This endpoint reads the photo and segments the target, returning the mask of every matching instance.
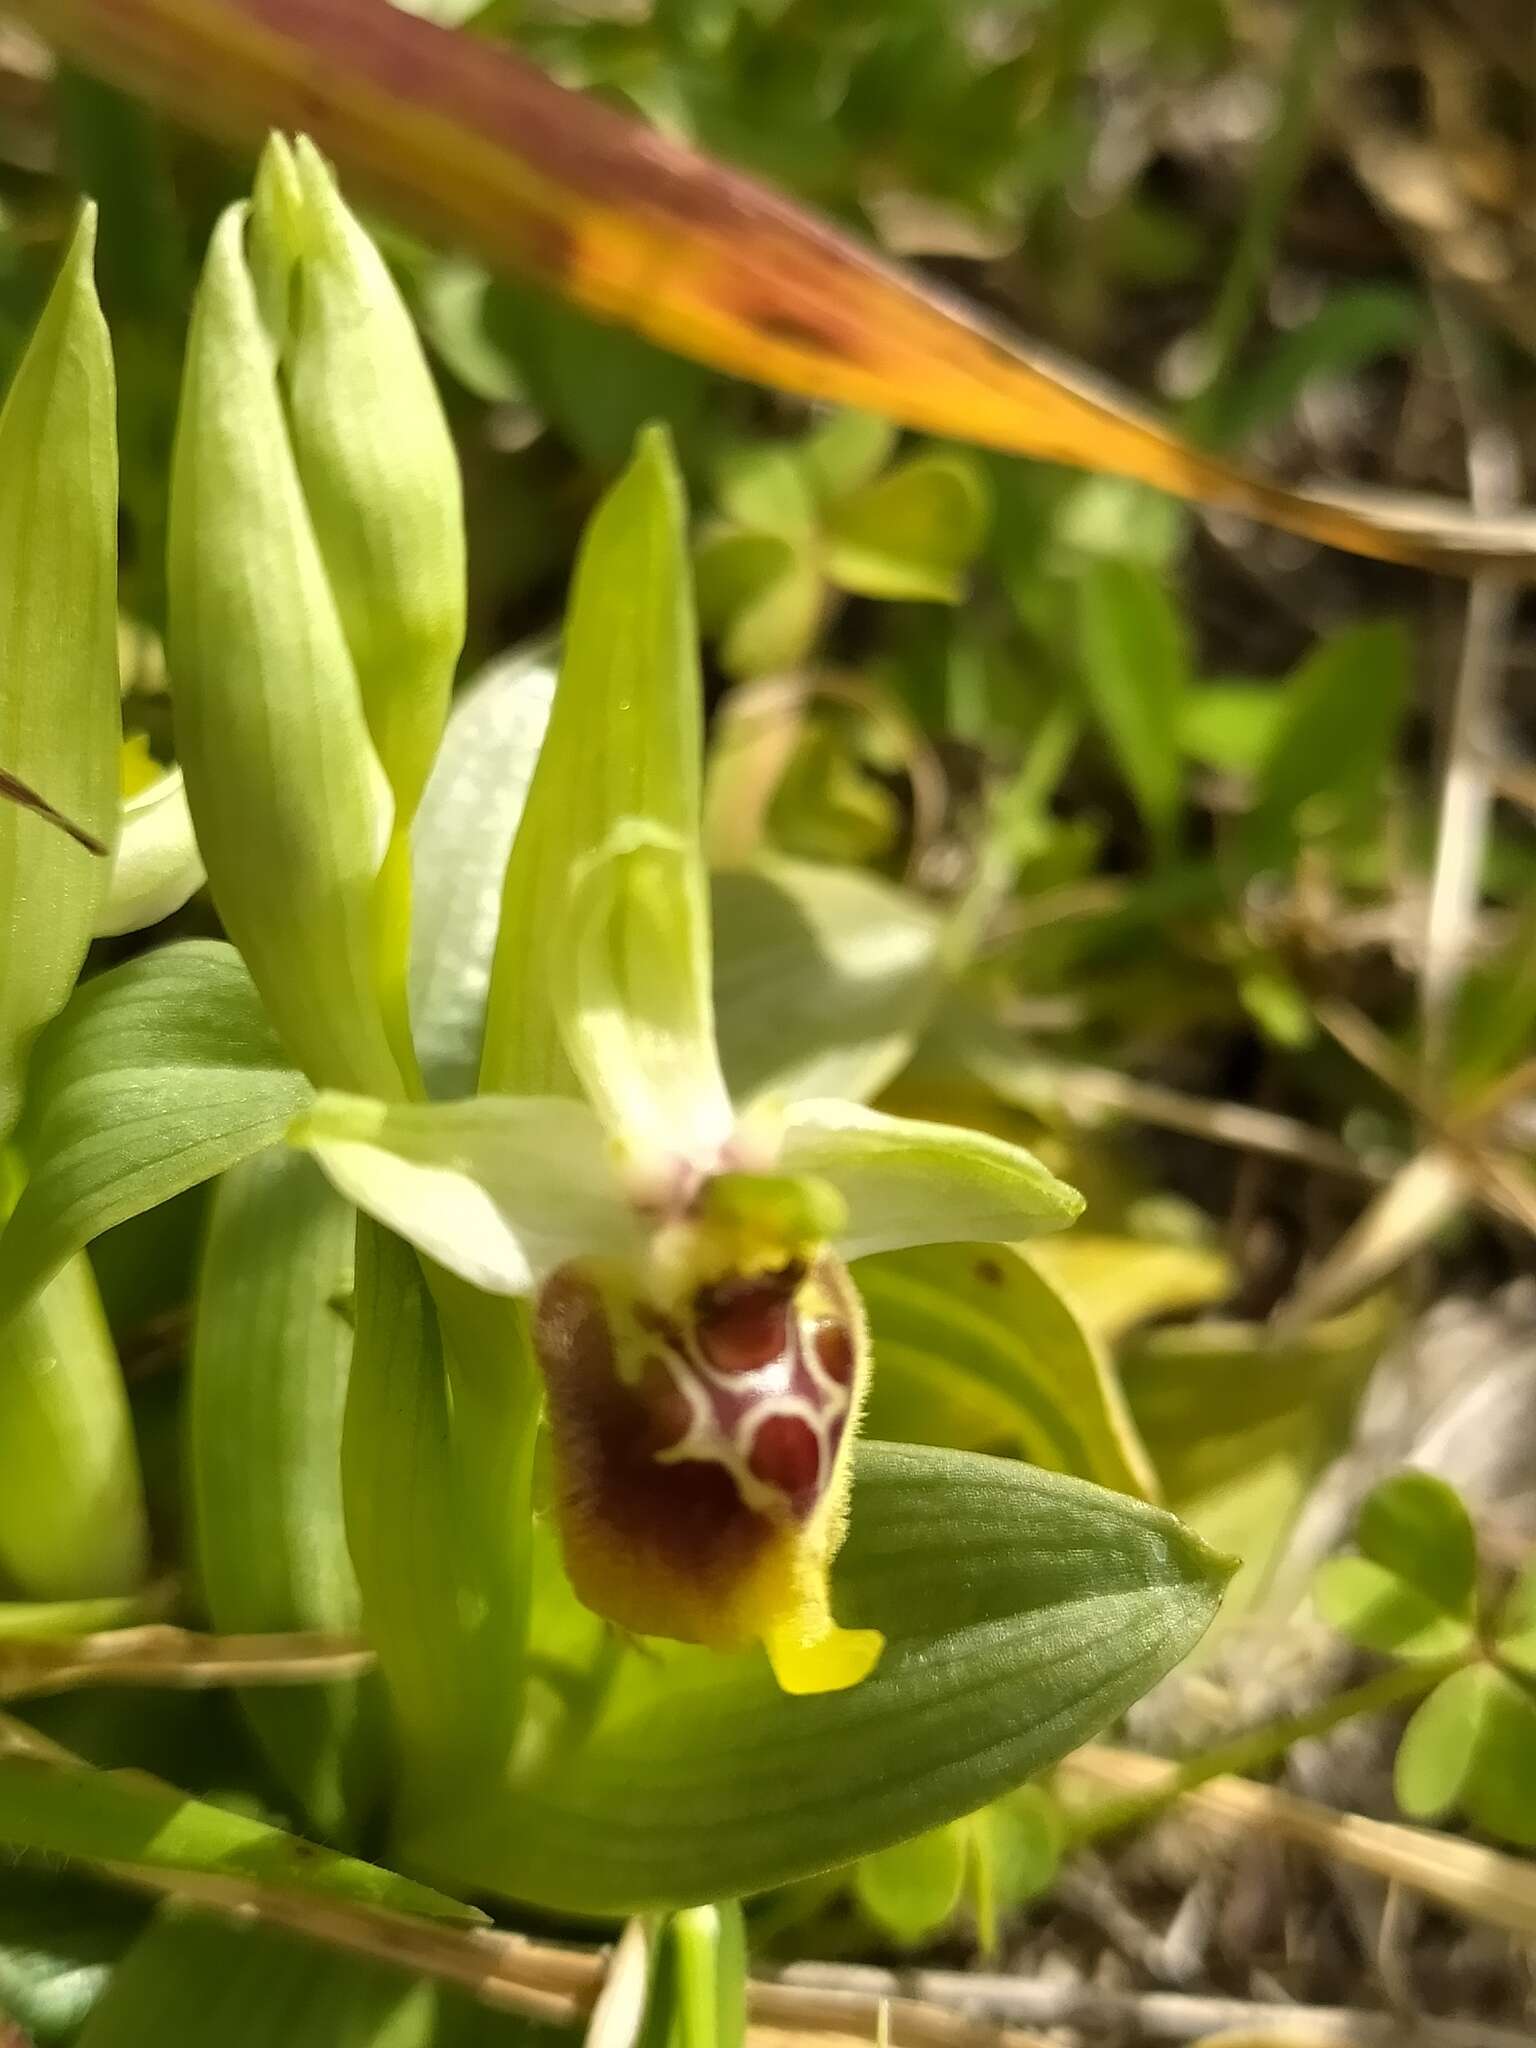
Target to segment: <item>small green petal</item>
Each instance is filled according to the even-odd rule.
[[[847,1204],[848,1226],[836,1242],[848,1260],[909,1246],[949,1242],[1012,1242],[1067,1226],[1082,1212],[1083,1199],[1022,1148],[978,1131],[888,1116],[844,1101],[798,1103],[788,1110],[781,1164],[786,1172],[815,1176],[830,1184]]]
[[[313,1152],[336,1187],[359,1207],[452,1272],[493,1294],[527,1295],[552,1268],[575,1256],[632,1253],[639,1247],[639,1226],[619,1186],[602,1129],[585,1105],[568,1099],[483,1097],[430,1105],[399,1106],[359,1097],[325,1094],[290,1130],[290,1142]]]

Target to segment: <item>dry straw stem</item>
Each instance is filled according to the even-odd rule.
[[[155,101],[215,137],[255,140],[273,126],[308,131],[344,175],[438,238],[463,246],[677,352],[763,384],[876,412],[923,431],[1140,480],[1186,499],[1246,515],[1327,545],[1460,575],[1492,566],[1536,575],[1536,519],[1483,519],[1462,505],[1383,494],[1297,491],[1209,456],[1068,367],[1048,361],[766,187],[555,84],[504,46],[443,29],[377,0],[11,0],[12,9],[74,61]]]
[[[9,1638],[0,1642],[0,1700],[54,1693],[99,1684],[128,1684],[195,1689],[219,1685],[282,1685],[327,1682],[357,1677],[373,1665],[373,1652],[356,1637],[313,1632],[212,1636],[156,1623],[60,1639]]]
[[[1525,1941],[1536,1940],[1536,1865],[1445,1834],[1341,1812],[1270,1785],[1238,1777],[1221,1777],[1185,1792],[1179,1800],[1179,1814],[1225,1835],[1250,1833],[1256,1828],[1414,1890],[1463,1915],[1506,1930]],[[1075,1753],[1061,1768],[1067,1781],[1133,1795],[1157,1792],[1177,1770],[1176,1764],[1128,1751],[1093,1745]]]

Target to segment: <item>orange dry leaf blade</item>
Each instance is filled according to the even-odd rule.
[[[1495,565],[1536,572],[1536,520],[1480,521],[1461,506],[1390,498],[1365,507],[1286,487],[1219,462],[1070,372],[1040,360],[969,312],[758,183],[555,84],[511,52],[398,11],[385,0],[11,0],[12,7],[78,62],[156,100],[201,130],[256,139],[271,126],[308,131],[344,174],[437,237],[466,244],[584,308],[709,365],[786,390],[873,411],[920,430],[1142,481],[1184,498],[1241,512],[1308,538],[1379,558],[1459,572]]]

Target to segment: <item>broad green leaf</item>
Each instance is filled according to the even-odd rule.
[[[1272,749],[1287,706],[1284,690],[1271,684],[1233,680],[1212,682],[1193,687],[1183,700],[1179,724],[1179,739],[1184,752],[1192,759],[1224,773],[1252,777]]]
[[[890,460],[898,440],[897,430],[886,418],[851,410],[838,410],[820,424],[799,444],[799,464],[818,501],[825,505],[842,500],[869,484]]]
[[[1361,1390],[1388,1340],[1392,1321],[1389,1305],[1378,1299],[1282,1343],[1264,1326],[1215,1322],[1159,1330],[1130,1339],[1120,1353],[1121,1375],[1130,1409],[1170,1504],[1209,1541],[1243,1560],[1222,1612],[1225,1620],[1264,1600],[1282,1608],[1300,1595],[1304,1586],[1279,1571],[1285,1540],[1317,1474],[1343,1447]]]
[[[0,1584],[35,1601],[70,1601],[130,1593],[141,1584],[147,1570],[149,1544],[137,1451],[122,1377],[88,1260],[75,1256],[54,1273],[46,1286],[0,1329]]]
[[[454,445],[413,324],[379,252],[339,197],[334,179],[310,141],[271,138],[264,157],[252,210],[253,265],[263,297],[278,307],[282,397],[305,503],[345,634],[373,744],[393,789],[397,829],[408,823],[419,802],[439,741],[463,636],[466,599],[462,494]]]
[[[0,769],[28,785],[75,825],[109,846],[117,830],[117,768],[120,727],[116,649],[117,465],[113,368],[109,341],[91,280],[96,218],[89,208],[82,216],[61,274],[0,413]],[[0,1138],[8,1133],[20,1110],[24,1069],[35,1035],[64,1004],[80,968],[107,890],[110,865],[31,810],[0,801]]]
[[[481,1061],[486,1001],[505,869],[549,717],[555,679],[550,649],[540,645],[514,650],[490,663],[456,699],[414,829],[414,916],[411,1002],[418,1054],[430,1088],[447,1096],[473,1093]]]
[[[1207,1246],[1132,1236],[1104,1235],[1078,1229],[1031,1249],[1030,1262],[1060,1290],[1095,1340],[1112,1345],[1142,1322],[1213,1306],[1232,1291],[1236,1274],[1227,1254]]]
[[[902,1945],[912,1945],[943,1928],[960,1904],[968,1858],[968,1829],[965,1823],[951,1823],[861,1859],[853,1885],[860,1905],[876,1926]]]
[[[305,500],[279,398],[273,346],[262,322],[243,250],[245,210],[235,206],[218,223],[197,299],[188,350],[173,469],[169,551],[169,650],[179,756],[214,900],[290,1056],[317,1083],[389,1095],[401,1089],[376,982],[375,880],[390,836],[392,804],[363,713],[358,679]]]
[[[656,1645],[626,1661],[601,1724],[575,1748],[523,1759],[496,1793],[426,1817],[409,1841],[413,1862],[510,1895],[580,1912],[611,1912],[746,1893],[844,1863],[956,1818],[1028,1777],[1107,1724],[1190,1649],[1213,1617],[1229,1567],[1161,1509],[1006,1460],[896,1446],[866,1446],[858,1453],[850,1530],[835,1571],[834,1606],[845,1623],[882,1628],[888,1644],[876,1673],[854,1689],[795,1700],[778,1694],[765,1660]],[[534,1641],[561,1640],[561,1603],[550,1593]]]
[[[816,504],[809,477],[795,449],[778,442],[750,440],[728,449],[717,466],[716,497],[721,510],[742,529],[799,542],[809,541],[816,528]]]
[[[1060,1807],[1043,1786],[1027,1785],[976,1813],[972,1822],[978,1921],[984,1949],[995,1949],[995,1932],[988,1933],[988,1921],[999,1914],[1008,1913],[1050,1889],[1067,1848],[1067,1828]]]
[[[681,484],[664,434],[648,430],[631,464],[603,502],[588,529],[578,562],[554,707],[507,871],[489,1006],[481,1084],[488,1091],[522,1094],[578,1093],[575,1065],[601,1112],[627,1136],[674,1151],[691,1137],[725,1138],[731,1117],[715,1053],[710,997],[708,909],[699,846],[702,707]],[[622,1073],[610,1077],[600,1062],[621,1031],[627,1041]]]
[[[173,767],[124,802],[107,895],[95,921],[97,936],[123,935],[156,924],[183,906],[206,879],[193,828],[181,770]]]
[[[1157,1481],[1136,1436],[1112,1369],[1054,1286],[1023,1255],[1003,1245],[965,1244],[910,1249],[860,1261],[854,1273],[868,1314],[875,1362],[865,1426],[874,1437],[1014,1454],[1048,1470],[1063,1471],[1132,1494],[1155,1495]]]
[[[324,1094],[291,1131],[292,1142],[312,1151],[338,1189],[362,1209],[470,1284],[496,1294],[530,1294],[551,1270],[574,1255],[635,1252],[642,1244],[639,1219],[625,1199],[605,1136],[586,1105],[563,1098],[473,1097],[450,1103],[398,1105]]]
[[[1193,678],[1182,622],[1156,570],[1130,561],[1106,558],[1088,562],[1078,582],[1078,642],[1083,686],[1115,761],[1142,815],[1155,852],[1164,859],[1172,855],[1178,831],[1183,774],[1179,735],[1184,702]]]
[[[95,1863],[126,1863],[149,1869],[221,1873],[300,1892],[356,1900],[437,1919],[471,1921],[480,1916],[428,1887],[298,1838],[241,1813],[195,1799],[144,1773],[98,1770],[79,1762],[8,1753],[0,1742],[0,1841],[16,1848]]]
[[[269,1928],[243,1927],[207,1918],[163,1912],[126,1957],[80,2040],[80,2048],[190,2048],[217,2043],[219,2048],[542,2048],[575,2043],[577,2036],[473,2005],[467,1993],[412,1977],[387,1963],[356,1958]]]
[[[1301,840],[1346,838],[1373,831],[1382,807],[1384,783],[1410,680],[1407,645],[1398,625],[1380,622],[1347,629],[1321,644],[1286,685],[1286,709],[1259,775],[1253,808],[1235,834],[1235,853],[1247,873],[1285,864]]]
[[[212,1625],[226,1633],[301,1630],[353,1633],[360,1627],[360,1603],[343,1524],[340,1469],[342,1424],[352,1344],[351,1305],[355,1218],[310,1160],[274,1148],[225,1174],[214,1197],[196,1300],[187,1422],[193,1546],[197,1577]],[[324,1837],[354,1839],[377,1797],[382,1760],[374,1680],[250,1689],[239,1694],[242,1710],[309,1823]]]
[[[69,1256],[105,1230],[197,1184],[279,1139],[311,1091],[285,1061],[238,955],[225,944],[195,941],[151,951],[85,984],[39,1043],[20,1140],[31,1177],[9,1223],[0,1235],[0,1320],[13,1313]]]
[[[1369,1557],[1343,1556],[1327,1560],[1318,1570],[1313,1585],[1313,1599],[1324,1620],[1359,1646],[1412,1661],[1436,1661],[1469,1648],[1474,1638],[1470,1618],[1448,1610],[1429,1594]]]
[[[1398,1804],[1413,1818],[1434,1819],[1457,1807],[1484,1833],[1525,1848],[1536,1847],[1536,1695],[1517,1679],[1480,1662],[1449,1676],[1417,1710],[1400,1744],[1394,1776]]]
[[[1453,1486],[1430,1473],[1409,1468],[1375,1487],[1360,1509],[1355,1541],[1362,1554],[1431,1598],[1447,1613],[1471,1619],[1475,1604],[1477,1569],[1476,1537],[1466,1508]]]
[[[862,1101],[877,1093],[904,1064],[945,983],[941,924],[931,909],[914,895],[863,871],[770,858],[715,874],[712,884],[715,1007],[722,1062],[736,1101],[840,1096]]]
[[[827,577],[843,591],[877,598],[959,602],[964,593],[964,576],[984,542],[990,510],[980,465],[964,455],[935,452],[916,456],[829,508],[822,540]]]
[[[434,1275],[435,1301],[411,1248],[364,1218],[358,1218],[355,1331],[343,1440],[342,1472],[348,1544],[362,1595],[365,1634],[375,1646],[390,1694],[404,1780],[400,1810],[436,1808],[448,1783],[477,1782],[500,1768],[518,1725],[527,1597],[526,1579],[534,1374],[519,1323],[508,1323],[509,1305],[455,1292]],[[446,1338],[463,1360],[444,1358]]]
[[[1022,1148],[973,1129],[888,1116],[845,1101],[812,1100],[793,1103],[786,1113],[782,1165],[786,1172],[819,1177],[829,1183],[847,1204],[848,1224],[838,1243],[843,1256],[850,1260],[911,1245],[965,1241],[1005,1242],[1068,1226],[1082,1210],[1082,1199]]]
[[[634,2048],[743,2048],[746,2036],[746,1969],[745,1932],[739,1904],[688,1907],[667,1917],[655,1945],[654,1965],[647,2006]],[[599,2035],[596,2024],[586,2038],[586,2048],[606,2048],[607,2034]],[[623,2037],[615,2035],[614,2048]]]

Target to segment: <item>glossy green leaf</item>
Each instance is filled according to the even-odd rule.
[[[736,1101],[841,1096],[863,1101],[876,1093],[902,1068],[944,986],[943,931],[936,914],[916,896],[866,872],[771,857],[714,875],[712,886],[716,1022],[725,1073]]]
[[[111,1226],[167,1200],[277,1140],[309,1096],[308,1086],[286,1063],[237,954],[225,944],[195,941],[151,951],[87,983],[39,1043],[20,1140],[31,1176],[11,1221],[0,1235],[0,1320],[12,1313],[73,1253]]]
[[[1497,1838],[1527,1848],[1536,1846],[1536,1697],[1526,1685],[1488,1664],[1479,1662],[1449,1676],[1416,1710],[1399,1747],[1394,1773],[1395,1794],[1404,1812],[1417,1819],[1439,1819],[1459,1807],[1478,1828]]]
[[[0,1331],[0,1584],[34,1601],[68,1601],[130,1593],[141,1584],[147,1569],[149,1544],[138,1458],[122,1375],[88,1261],[75,1256]]]
[[[438,1919],[470,1921],[478,1915],[428,1887],[293,1836],[246,1815],[195,1799],[143,1773],[97,1770],[76,1761],[55,1761],[0,1751],[0,1841],[17,1848],[91,1862],[129,1863],[150,1869],[223,1873],[301,1892],[351,1899]]]
[[[1157,1482],[1131,1423],[1111,1367],[1055,1287],[1019,1253],[1004,1245],[962,1244],[910,1249],[860,1261],[854,1274],[867,1310],[875,1362],[865,1426],[877,1438],[1004,1452],[1132,1494],[1155,1495]]]
[[[355,1217],[309,1160],[274,1148],[225,1174],[214,1197],[197,1296],[187,1425],[193,1548],[199,1585],[213,1626],[226,1633],[301,1630],[353,1633],[360,1627],[360,1602],[343,1526],[339,1453],[352,1341],[351,1302]],[[327,1838],[354,1837],[378,1795],[382,1761],[374,1680],[286,1688],[249,1688],[239,1695],[243,1711],[308,1822]]]
[[[64,267],[0,413],[0,769],[26,783],[75,825],[110,847],[117,830],[117,763],[120,728],[116,648],[117,464],[112,354],[91,278],[96,216],[85,211]],[[0,925],[6,937],[0,977],[0,1138],[9,1131],[20,1110],[24,1069],[33,1039],[66,1000],[84,958],[108,885],[110,865],[31,810],[0,801]]]
[[[462,496],[455,448],[413,324],[379,252],[340,198],[334,179],[311,142],[270,139],[263,161],[251,217],[253,265],[262,299],[278,308],[282,397],[304,499],[348,645],[370,734],[394,793],[397,829],[414,815],[438,746],[463,635],[466,598]]]
[[[1351,628],[1324,641],[1286,684],[1286,708],[1259,775],[1253,807],[1236,834],[1235,853],[1248,872],[1284,863],[1300,840],[1346,837],[1372,831],[1379,816],[1387,767],[1406,700],[1409,672],[1406,641],[1397,624],[1375,623]]]
[[[1107,743],[1144,820],[1155,850],[1166,858],[1173,850],[1180,814],[1183,772],[1179,735],[1184,703],[1193,679],[1182,621],[1155,569],[1108,556],[1086,564],[1078,584],[1078,639],[1083,685]]]
[[[638,1251],[642,1242],[638,1218],[625,1199],[604,1134],[586,1105],[563,1098],[473,1097],[450,1103],[399,1106],[327,1094],[292,1128],[292,1141],[311,1151],[346,1198],[470,1284],[496,1294],[530,1294],[548,1273],[571,1256]]]
[[[181,770],[172,767],[124,803],[107,895],[96,919],[97,936],[123,935],[156,924],[184,905],[207,878],[193,828]]]
[[[521,1095],[577,1093],[574,1065],[614,1129],[673,1150],[691,1135],[724,1139],[730,1111],[715,1054],[710,1000],[708,911],[699,845],[702,705],[681,484],[664,434],[650,430],[588,527],[577,568],[555,703],[507,871],[489,1006],[482,1087]]]
[[[1006,1242],[1067,1226],[1082,1210],[1082,1199],[1024,1149],[974,1129],[888,1116],[845,1101],[798,1101],[787,1110],[781,1162],[785,1172],[815,1176],[831,1184],[846,1205],[848,1222],[838,1241],[842,1255],[850,1260],[911,1245],[965,1241]]]
[[[884,1629],[888,1646],[874,1675],[852,1690],[793,1700],[777,1693],[765,1659],[658,1646],[626,1663],[601,1725],[576,1748],[522,1763],[496,1795],[424,1821],[409,1845],[424,1866],[554,1907],[603,1912],[742,1894],[846,1862],[953,1819],[1018,1783],[1103,1727],[1193,1646],[1214,1615],[1229,1567],[1163,1511],[1086,1484],[1002,1460],[896,1446],[866,1446],[858,1453],[850,1531],[835,1572],[834,1603],[842,1621]],[[564,1608],[551,1592],[534,1640],[560,1642]]]
[[[833,506],[827,515],[823,544],[826,573],[833,584],[850,593],[890,600],[909,599],[957,603],[964,594],[964,577],[985,539],[990,509],[980,466],[965,455],[936,452],[917,455]]]
[[[411,998],[418,1054],[430,1087],[445,1096],[473,1093],[482,1055],[486,1003],[504,873],[550,713],[555,680],[551,649],[542,644],[514,650],[491,663],[456,698],[413,833],[415,906]]]
[[[375,980],[374,882],[389,839],[393,806],[364,719],[359,683],[301,486],[279,397],[273,347],[261,318],[243,250],[244,209],[226,212],[212,242],[192,324],[174,458],[169,545],[169,650],[179,756],[215,902],[291,1058],[317,1082],[389,1095],[401,1088]]]
[[[939,1931],[953,1915],[962,1897],[968,1859],[968,1829],[964,1823],[951,1823],[861,1859],[853,1883],[860,1906],[878,1928],[900,1944],[911,1945]]]

